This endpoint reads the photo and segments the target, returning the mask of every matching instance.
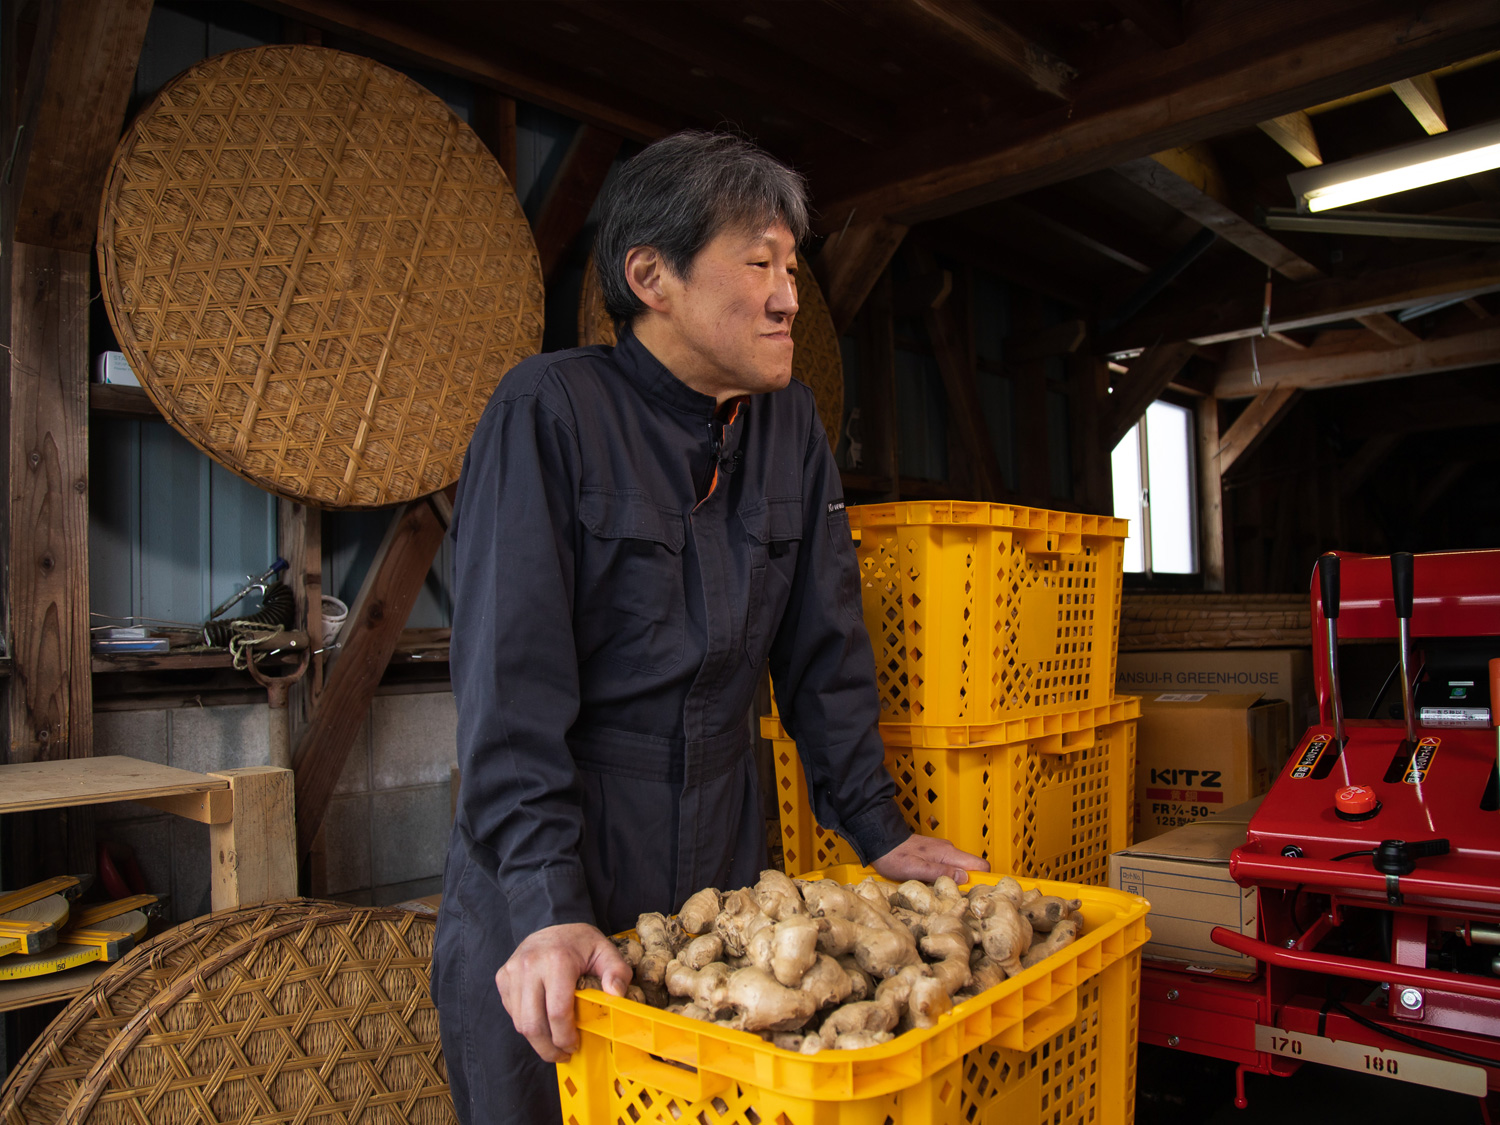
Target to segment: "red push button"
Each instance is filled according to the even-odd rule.
[[[1334,800],[1336,811],[1347,816],[1358,816],[1370,814],[1378,808],[1378,801],[1374,790],[1366,786],[1358,785],[1351,785],[1337,791]]]

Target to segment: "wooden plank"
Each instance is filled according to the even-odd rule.
[[[59,6],[51,41],[33,61],[34,76],[28,75],[28,109],[25,136],[29,148],[15,206],[14,240],[66,251],[89,252],[92,248],[107,169],[121,131],[152,6],[151,0],[71,0]]]
[[[1269,433],[1293,406],[1302,393],[1299,387],[1278,386],[1261,392],[1221,437],[1218,449],[1218,465],[1221,477],[1242,457],[1250,453]]]
[[[1202,146],[1188,146],[1156,153],[1150,157],[1123,163],[1115,169],[1127,179],[1161,199],[1253,257],[1291,279],[1302,280],[1321,276],[1321,271],[1297,255],[1231,207],[1228,185],[1210,152]]]
[[[88,756],[92,751],[92,703],[87,536],[88,516],[87,404],[89,261],[87,254],[15,243],[13,256],[10,357],[9,561],[8,602],[14,669],[7,685],[9,761]]]
[[[1391,83],[1391,89],[1414,116],[1427,134],[1433,135],[1448,131],[1446,116],[1435,79],[1431,73],[1425,73]]]
[[[1171,0],[1111,0],[1111,6],[1135,24],[1138,29],[1161,47],[1174,47],[1185,41],[1182,15],[1179,4]]]
[[[906,234],[907,227],[879,218],[872,221],[849,225],[826,241],[817,260],[817,270],[836,330],[841,335],[846,332],[877,281],[885,272]]]
[[[88,388],[88,402],[90,413],[126,418],[159,420],[163,417],[143,389],[124,385],[89,383]]]
[[[1304,167],[1318,166],[1323,163],[1312,120],[1306,112],[1299,110],[1292,113],[1280,116],[1258,123],[1258,127]]]
[[[350,749],[442,541],[445,526],[429,500],[421,499],[402,506],[395,514],[345,624],[342,645],[311,720],[299,741],[294,758],[296,777],[297,854],[306,856],[315,838]]]
[[[843,151],[827,153],[820,195],[824,231],[840,229],[852,211],[862,220],[881,215],[903,224],[923,222],[1184,144],[1204,140],[1346,94],[1454,62],[1500,45],[1500,26],[1483,0],[1440,0],[1413,11],[1375,3],[1309,4],[1283,0],[1254,6],[1226,6],[1215,27],[1196,33],[1187,41],[1192,50],[1163,52],[1148,68],[1128,54],[1114,67],[1080,77],[1069,115],[1043,115],[1021,124],[997,115],[994,124],[930,129],[900,148],[882,150],[861,160]]]
[[[644,104],[581,73],[567,71],[553,64],[525,61],[518,50],[507,59],[494,43],[458,44],[395,17],[379,7],[342,0],[260,0],[261,5],[376,46],[382,50],[499,90],[520,99],[631,139],[650,142],[685,125],[679,115],[660,106]]]
[[[226,823],[232,818],[233,800],[228,789],[215,789],[208,792],[147,798],[139,802],[169,813],[206,824]]]
[[[1120,386],[1110,398],[1104,429],[1104,448],[1112,450],[1172,381],[1196,351],[1196,347],[1190,343],[1179,342],[1159,345],[1148,349],[1132,363]]]
[[[1196,424],[1198,459],[1198,501],[1199,515],[1200,567],[1205,591],[1221,591],[1225,589],[1226,567],[1224,538],[1222,468],[1220,462],[1221,441],[1219,431],[1218,400],[1210,395],[1199,400],[1196,406]]]
[[[233,816],[228,822],[210,824],[211,902],[213,911],[238,908],[296,897],[298,888],[293,775],[289,770],[272,767],[254,767],[216,772],[213,776],[227,781],[233,797]]]
[[[946,302],[939,307],[926,309],[924,318],[948,400],[948,420],[959,438],[971,469],[978,500],[995,500],[1004,492],[1004,483],[979,396],[970,343],[954,309]],[[936,272],[937,266],[930,253],[921,247],[913,247],[913,260],[920,272]]]
[[[1500,289],[1500,248],[1488,248],[1376,270],[1352,278],[1328,278],[1275,286],[1269,328],[1274,332],[1285,332],[1392,311],[1440,299],[1460,300]],[[1187,296],[1170,302],[1164,300],[1159,311],[1138,317],[1103,342],[1110,352],[1145,345],[1157,340],[1189,338],[1201,346],[1261,335],[1262,291],[1238,283],[1209,299]]]
[[[1366,337],[1363,342],[1343,337],[1327,345],[1320,343],[1305,351],[1294,352],[1260,346],[1259,352],[1260,385],[1255,384],[1248,344],[1235,344],[1222,368],[1214,391],[1221,397],[1246,397],[1280,385],[1313,388],[1350,385],[1481,366],[1500,362],[1500,328],[1482,328],[1459,335],[1428,339],[1404,347],[1370,349]]]
[[[214,777],[125,756],[111,755],[84,759],[43,761],[0,765],[0,815],[34,809],[60,808],[123,801],[143,801],[226,789],[228,785]]]
[[[12,981],[0,982],[0,1012],[8,1012],[41,1005],[68,1001],[90,989],[101,974],[112,966],[102,962],[93,962],[65,971]]]
[[[1387,313],[1376,313],[1354,318],[1359,323],[1388,343],[1400,346],[1418,343],[1421,337]]]
[[[621,136],[587,125],[581,125],[577,130],[543,202],[534,231],[545,280],[551,284],[566,252],[583,227],[622,144]]]
[[[998,68],[1011,77],[1034,89],[1064,101],[1072,101],[1072,81],[1078,73],[1075,69],[1017,31],[974,0],[905,0],[908,5],[930,21],[933,27],[983,61]]]

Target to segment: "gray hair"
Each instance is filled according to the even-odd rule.
[[[646,307],[630,288],[625,277],[625,259],[632,247],[652,246],[675,276],[686,278],[698,253],[716,236],[729,228],[760,232],[779,220],[786,223],[799,245],[808,232],[808,207],[805,178],[741,137],[721,132],[683,131],[653,143],[623,166],[605,193],[595,243],[595,265],[606,308],[618,326],[630,323]]]

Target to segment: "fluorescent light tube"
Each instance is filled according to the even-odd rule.
[[[1500,167],[1500,121],[1427,137],[1422,141],[1347,161],[1307,169],[1287,176],[1300,211],[1318,212]]]

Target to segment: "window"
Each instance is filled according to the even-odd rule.
[[[1160,574],[1190,574],[1198,572],[1194,514],[1193,424],[1189,409],[1158,400],[1112,451],[1114,514],[1131,522],[1125,546],[1124,568],[1127,573]]]

